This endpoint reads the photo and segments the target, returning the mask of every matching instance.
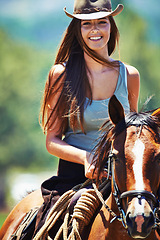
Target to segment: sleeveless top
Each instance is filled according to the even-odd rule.
[[[80,128],[74,132],[69,125],[66,133],[65,134],[65,138],[62,140],[69,144],[78,148],[81,149],[91,152],[94,148],[96,145],[101,133],[100,133],[99,129],[106,121],[109,118],[108,113],[108,107],[109,99],[99,100],[92,100],[92,103],[87,105],[87,104],[89,100],[86,96],[86,106],[84,110],[84,125],[85,135]],[[119,74],[119,75],[116,87],[114,94],[121,103],[126,113],[130,110],[128,98],[127,79],[127,73],[125,65],[121,62],[120,61]],[[79,164],[68,162],[60,159],[59,166],[58,174],[60,175],[64,175],[68,176],[69,175],[68,171],[69,171],[71,175],[75,175],[75,176],[79,175],[84,174],[84,166]],[[83,172],[83,174],[79,172],[79,168],[81,168],[81,172]],[[72,168],[73,165],[73,170]],[[65,173],[64,171],[65,168]]]

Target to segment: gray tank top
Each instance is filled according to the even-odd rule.
[[[101,133],[99,130],[100,128],[105,122],[108,118],[108,107],[109,99],[99,100],[93,100],[91,105],[87,104],[89,100],[90,99],[86,98],[86,106],[87,106],[84,111],[84,124],[85,134],[79,129],[74,132],[73,131],[70,126],[65,134],[65,138],[62,140],[69,144],[78,148],[81,149],[91,152],[94,148],[98,141],[99,136],[100,137]],[[120,63],[120,67],[118,80],[115,92],[114,93],[117,98],[121,103],[126,113],[130,110],[128,98],[127,79],[127,73],[125,65],[121,62]]]

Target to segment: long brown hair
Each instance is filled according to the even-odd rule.
[[[89,95],[90,100],[89,105],[92,101],[92,93],[91,89],[87,75],[87,67],[85,63],[84,56],[84,51],[92,58],[96,61],[104,65],[111,67],[119,67],[119,61],[109,62],[104,58],[88,47],[85,43],[82,37],[81,32],[81,21],[75,18],[74,17],[67,29],[61,44],[55,60],[55,64],[62,64],[67,63],[64,72],[59,76],[55,82],[51,86],[52,71],[50,71],[45,87],[41,109],[40,115],[41,121],[41,125],[44,131],[45,132],[51,128],[54,121],[58,118],[59,121],[61,121],[61,126],[60,131],[64,134],[68,125],[68,118],[69,116],[70,125],[73,130],[80,128],[85,132],[83,125],[83,119],[84,107],[86,96],[86,90]],[[109,17],[111,25],[111,31],[110,38],[108,44],[108,50],[109,56],[113,53],[119,41],[119,32],[114,20],[112,16]],[[47,114],[48,110],[48,102],[51,96],[55,95],[57,90],[56,86],[59,85],[60,80],[62,82],[59,88],[63,88],[62,89],[60,96],[57,102],[51,112],[49,118]]]

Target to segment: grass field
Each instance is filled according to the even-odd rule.
[[[0,228],[1,228],[5,220],[8,215],[8,213],[0,213]]]

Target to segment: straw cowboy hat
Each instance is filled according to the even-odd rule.
[[[115,16],[119,14],[123,9],[123,5],[121,4],[120,3],[114,11],[112,11],[111,0],[75,0],[74,5],[74,10],[73,14],[71,14],[66,11],[66,7],[65,6],[64,10],[67,16],[71,18],[75,18],[83,20],[87,20],[103,18],[109,16]]]

